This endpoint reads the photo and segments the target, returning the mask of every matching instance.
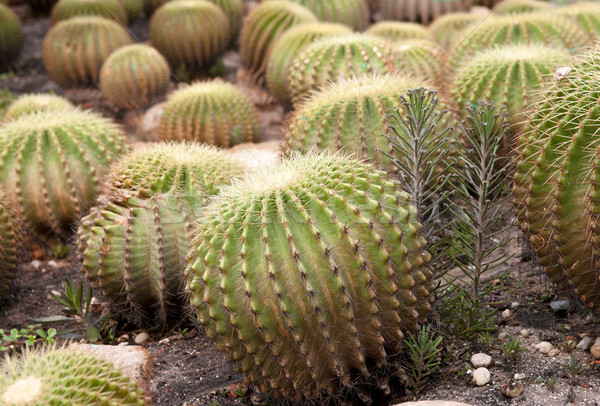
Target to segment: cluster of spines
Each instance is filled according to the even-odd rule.
[[[399,41],[411,39],[427,39],[432,40],[434,39],[430,31],[422,25],[417,23],[393,21],[381,21],[369,27],[365,32],[369,34],[384,38],[393,41]]]
[[[4,114],[3,118],[3,122],[7,122],[16,119],[22,115],[31,113],[42,110],[58,110],[70,107],[73,105],[66,99],[60,96],[53,94],[45,93],[43,94],[24,94],[20,96],[9,105]]]
[[[436,0],[380,0],[380,12],[386,19],[393,20],[419,22],[426,24],[444,14],[456,12],[468,11],[468,0],[446,0],[442,1]]]
[[[392,50],[396,63],[396,70],[400,73],[406,75],[412,75],[423,78],[435,84],[440,84],[442,76],[442,62],[444,51],[442,47],[433,41],[425,39],[415,39],[411,40],[399,41],[392,46]]]
[[[587,1],[585,2],[574,3],[564,7],[559,7],[553,10],[553,13],[571,18],[577,21],[579,27],[586,31],[594,38],[600,35],[600,3]]]
[[[3,4],[0,4],[0,68],[4,67],[19,53],[23,40],[23,35],[21,22],[17,15],[7,6]]]
[[[286,0],[293,1],[302,5],[314,13],[315,16],[321,21],[343,24],[357,31],[362,31],[366,29],[369,24],[370,16],[369,8],[365,0]]]
[[[125,26],[128,22],[127,12],[120,0],[59,0],[52,9],[51,16],[52,23],[55,24],[60,21],[66,20],[78,16],[96,16],[114,20]]]

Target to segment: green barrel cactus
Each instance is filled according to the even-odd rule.
[[[396,70],[394,58],[390,44],[385,40],[375,36],[364,34],[351,34],[347,35],[321,39],[307,46],[295,57],[289,68],[288,84],[293,103],[297,104],[311,93],[325,86],[328,82],[337,80],[343,77],[392,73]]]
[[[427,39],[414,39],[412,40],[398,41],[391,47],[396,61],[396,69],[403,74],[410,74],[427,79],[435,84],[440,84],[442,77],[442,63],[444,52],[443,48],[435,42]]]
[[[182,88],[170,95],[160,119],[159,128],[159,139],[164,140],[192,140],[227,148],[237,144],[248,142],[257,142],[260,137],[259,116],[255,107],[247,96],[234,85],[218,80],[206,82],[197,82]]]
[[[42,49],[42,57],[45,68],[52,79],[62,87],[71,87],[93,85],[99,80],[99,74],[103,63],[114,50],[122,46],[130,44],[132,40],[127,31],[115,21],[99,17],[93,16],[89,17],[76,17],[59,22],[50,29],[43,40]]]
[[[6,110],[3,117],[3,122],[14,120],[23,115],[42,110],[59,110],[73,106],[66,98],[53,94],[23,94],[11,103]]]
[[[465,28],[471,26],[475,27],[479,23],[485,19],[489,19],[493,17],[475,13],[464,13],[453,13],[442,16],[433,21],[428,28],[439,44],[445,47],[448,47],[452,44]]]
[[[154,48],[141,44],[134,44],[119,48],[109,56],[103,65],[100,74],[100,88],[104,96],[118,107],[126,109],[139,109],[149,105],[166,94],[169,86],[170,73],[168,64],[164,57]]]
[[[8,298],[12,283],[18,268],[20,253],[20,230],[17,215],[6,198],[4,192],[0,189],[0,246],[2,247],[0,250],[0,305]]]
[[[4,146],[0,158],[0,183],[28,226],[39,235],[53,235],[67,238],[72,226],[88,209],[94,201],[101,186],[105,172],[114,159],[127,150],[126,140],[121,130],[112,122],[94,113],[82,111],[72,107],[61,110],[45,110],[25,115],[0,126],[0,144]]]
[[[240,55],[242,62],[248,70],[252,81],[259,81],[266,71],[271,48],[275,42],[285,31],[294,26],[303,23],[316,23],[317,19],[311,11],[299,4],[287,1],[268,1],[261,4],[249,13],[241,30],[240,43]]]
[[[19,52],[22,46],[23,38],[22,26],[19,18],[9,7],[3,4],[0,4],[0,68],[4,68]]]
[[[96,16],[114,20],[123,25],[128,24],[127,12],[120,0],[59,0],[53,8],[51,14],[52,24],[78,16]]]
[[[419,322],[424,321],[431,306],[433,286],[420,225],[415,218],[415,208],[408,203],[410,197],[382,172],[365,163],[333,155],[312,155],[296,156],[278,165],[253,174],[237,184],[225,188],[206,209],[196,229],[189,258],[190,269],[188,284],[191,305],[196,307],[199,320],[216,345],[259,391],[270,392],[300,400],[324,393],[334,393],[352,386],[351,370],[367,374],[371,365],[386,365],[386,355],[399,353],[405,333],[416,330]]]
[[[319,22],[315,23],[300,24],[289,29],[273,45],[270,55],[265,76],[267,85],[275,99],[282,103],[287,104],[291,104],[291,96],[288,92],[288,82],[289,68],[294,57],[309,44],[321,38],[342,35],[351,33],[350,28],[345,25]]]
[[[140,17],[143,9],[143,0],[120,0],[120,1],[125,9],[127,16],[128,21],[130,24],[134,21]]]
[[[451,86],[451,92],[454,100],[460,111],[464,111],[467,106],[476,106],[480,100],[493,101],[496,106],[506,106],[508,114],[507,122],[513,125],[523,122],[525,118],[524,109],[531,104],[543,80],[570,57],[568,51],[562,48],[553,48],[538,44],[520,44],[503,46],[484,51],[478,54],[458,71]]]
[[[235,42],[239,35],[242,26],[242,22],[244,14],[245,8],[244,0],[208,0],[213,3],[214,3],[223,9],[228,18],[230,23],[230,41]]]
[[[600,4],[596,2],[587,1],[583,2],[571,4],[565,7],[554,8],[553,13],[571,18],[577,21],[579,27],[586,31],[593,37],[600,36]]]
[[[426,24],[444,14],[458,12],[468,11],[469,7],[469,0],[463,0],[380,0],[380,12],[387,20],[391,20],[419,22]]]
[[[357,31],[363,31],[369,26],[370,14],[368,6],[365,0],[286,0],[299,3],[314,13],[315,16],[321,21],[337,23],[343,24]]]
[[[553,8],[553,6],[547,2],[540,1],[534,0],[504,0],[494,7],[494,14],[500,14],[523,13],[542,11],[547,11]]]
[[[416,23],[393,21],[381,21],[369,27],[365,32],[369,34],[384,38],[393,41],[400,41],[410,39],[427,39],[432,40],[434,39],[430,31],[422,25]]]
[[[138,385],[109,362],[80,352],[63,348],[46,348],[41,350],[28,351],[19,357],[15,355],[3,363],[0,372],[0,397],[3,405],[14,406],[62,405],[85,406],[117,405],[126,406],[151,406],[151,400]]]
[[[514,198],[519,222],[524,229],[537,253],[540,262],[551,279],[574,292],[595,311],[600,310],[600,273],[598,243],[600,239],[597,221],[600,210],[598,199],[600,192],[600,127],[600,47],[596,47],[556,72],[554,78],[543,90],[538,101],[529,112],[530,118],[519,141],[515,178]]]
[[[207,0],[183,0],[165,3],[153,15],[149,25],[150,37],[152,44],[168,61],[172,69],[178,69],[183,66],[190,71],[209,67],[220,56],[224,53],[230,41],[230,25],[228,17],[220,7]]]

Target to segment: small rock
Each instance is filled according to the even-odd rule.
[[[90,310],[95,313],[100,313],[102,310],[102,302],[96,297],[92,297],[92,298],[90,301]]]
[[[573,336],[570,335],[565,338],[566,349],[567,348],[568,350],[572,350],[576,348],[577,342],[577,338]]]
[[[569,300],[557,300],[559,301],[554,301],[549,304],[550,307],[555,314],[565,313],[566,312],[571,308],[571,304]]]
[[[161,339],[158,343],[160,345],[165,345],[170,343],[170,339],[168,338],[163,338],[165,339]]]
[[[30,266],[34,268],[35,269],[39,269],[41,266],[41,261],[37,260],[34,260],[30,262]]]
[[[508,309],[504,310],[501,314],[502,318],[504,318],[506,319],[511,317],[512,315],[512,313],[510,309]]]
[[[118,337],[117,341],[118,343],[127,342],[129,341],[129,336],[128,334],[124,334],[119,337]]]
[[[481,367],[474,370],[472,376],[473,377],[472,381],[475,385],[479,386],[483,386],[490,382],[491,378],[491,375],[488,369],[484,367]]]
[[[571,67],[564,67],[557,69],[554,74],[554,79],[557,81],[563,80],[565,78],[569,75],[572,69]]]
[[[122,342],[120,343],[116,346],[121,347],[128,346],[130,344],[127,342]]]
[[[515,398],[519,396],[523,393],[523,384],[519,382],[515,382],[511,380],[506,384],[501,386],[501,392],[507,397],[511,398]]]
[[[498,338],[501,339],[505,339],[510,335],[507,332],[503,331],[502,331],[498,334]]]
[[[49,260],[51,261],[48,261],[47,265],[50,267],[55,268],[58,266],[57,262],[53,260]]]
[[[146,332],[141,332],[136,336],[134,340],[136,344],[140,345],[147,341],[149,337],[149,334]]]
[[[591,337],[587,336],[588,337],[585,337],[577,344],[576,349],[584,351],[586,351],[590,349],[592,345],[593,341]]]
[[[281,146],[281,140],[272,140],[259,143],[248,143],[238,144],[226,151],[231,154],[236,158],[246,164],[248,168],[254,169],[270,165],[280,160]]]
[[[590,351],[592,355],[596,360],[600,359],[600,337],[597,337],[593,345],[591,346]]]
[[[548,354],[548,356],[553,357],[555,357],[559,355],[560,354],[560,350],[556,348],[555,348],[551,350],[550,350]]]
[[[515,373],[514,375],[514,379],[516,380],[520,380],[524,379],[526,375],[523,373]]]
[[[510,306],[511,309],[515,309],[515,308],[519,307],[520,303],[515,301],[516,302],[512,302]]]
[[[530,337],[530,333],[529,332],[527,329],[521,329],[520,331],[520,335],[524,338],[528,338]]]
[[[424,400],[422,401],[406,402],[394,405],[392,406],[471,406],[465,403],[453,401],[443,400]],[[252,403],[254,404],[258,404],[262,405],[267,403]],[[251,401],[254,402],[254,400]],[[257,395],[252,395],[255,396]]]
[[[136,140],[141,141],[157,141],[159,138],[158,131],[160,120],[165,108],[166,102],[156,104],[147,110],[141,120],[139,121],[136,132]]]
[[[491,364],[492,358],[488,355],[484,353],[476,353],[478,354],[474,354],[471,358],[471,362],[474,368],[487,367]]]
[[[543,354],[547,354],[553,349],[554,349],[553,345],[551,343],[544,341],[541,342],[535,345],[535,347],[539,352]]]

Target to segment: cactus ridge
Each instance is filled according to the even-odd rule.
[[[295,2],[300,4],[313,12],[316,17],[321,21],[343,24],[357,31],[363,31],[369,26],[370,14],[368,6],[365,0],[286,0]]]
[[[425,39],[414,39],[395,42],[392,49],[396,63],[396,70],[400,73],[421,77],[437,84],[441,83],[442,73],[442,67],[441,62],[444,52],[443,48],[435,42]]]
[[[21,238],[18,217],[6,198],[4,191],[0,191],[0,304],[8,297],[19,263]]]
[[[122,46],[132,43],[132,39],[124,28],[114,21],[99,17],[92,16],[90,17],[75,17],[59,22],[50,29],[43,40],[42,49],[42,58],[46,69],[52,80],[64,87],[89,85],[94,84],[98,81],[102,64],[113,51]]]
[[[526,13],[540,11],[547,11],[553,9],[552,5],[546,2],[534,0],[505,0],[495,6],[493,12],[500,15],[504,14],[519,13]]]
[[[570,18],[576,20],[580,27],[591,35],[594,40],[600,33],[600,3],[587,1],[586,2],[574,3],[564,7],[560,7],[553,10],[554,14],[565,16]]]
[[[7,6],[3,4],[0,4],[0,68],[6,66],[20,51],[23,41],[23,37],[22,26],[19,17]]]
[[[127,12],[120,0],[59,0],[52,9],[51,16],[52,23],[55,24],[60,21],[72,18],[78,16],[96,16],[114,20],[119,23],[125,25],[128,23]]]
[[[3,122],[7,122],[16,119],[22,115],[41,110],[58,110],[66,108],[73,107],[71,103],[66,99],[60,96],[53,94],[23,94],[10,104],[4,114]]]
[[[418,22],[426,24],[444,14],[458,12],[468,11],[470,7],[467,0],[446,0],[442,1],[436,0],[380,0],[380,13],[388,19],[391,20]]]
[[[241,29],[244,12],[244,0],[208,0],[219,6],[224,11],[228,18],[230,23],[230,39],[232,43],[236,41]]]
[[[369,27],[365,32],[366,33],[387,39],[393,41],[398,41],[412,39],[424,39],[435,40],[429,30],[420,24],[408,22],[390,21],[381,21]]]
[[[216,345],[260,391],[277,393],[300,400],[323,392],[334,393],[344,387],[351,387],[350,369],[368,374],[371,360],[379,366],[385,365],[387,355],[397,353],[405,332],[416,330],[418,322],[426,317],[431,305],[431,273],[426,264],[429,260],[413,207],[408,204],[409,197],[381,172],[366,164],[329,154],[296,156],[275,167],[260,171],[224,189],[206,209],[198,225],[189,258],[191,268],[188,283],[192,305],[197,307],[199,319]]]
[[[159,128],[159,139],[164,140],[194,140],[222,147],[227,147],[246,142],[256,142],[260,137],[259,116],[255,107],[247,96],[234,85],[218,80],[204,82],[197,82],[182,88],[170,95],[160,119]]]
[[[476,23],[483,21],[485,19],[490,19],[494,16],[487,16],[476,13],[464,13],[453,13],[441,16],[433,21],[428,28],[439,44],[443,46],[450,46],[461,32],[468,27],[474,27]]]

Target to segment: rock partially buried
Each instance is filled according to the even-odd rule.
[[[550,307],[555,314],[565,313],[566,312],[571,308],[571,304],[569,300],[561,300],[557,301],[554,301],[549,304]]]
[[[576,348],[579,350],[586,351],[590,349],[592,345],[593,341],[593,340],[591,337],[587,336],[588,337],[584,337],[577,345]]]
[[[229,149],[228,152],[241,161],[249,167],[254,169],[276,163],[280,160],[281,140],[273,140],[259,143],[247,143],[239,144]]]
[[[483,367],[480,367],[473,371],[473,383],[478,386],[483,386],[490,382],[491,378],[491,376],[490,372],[487,368]]]
[[[550,343],[545,341],[541,341],[543,342],[538,343],[535,347],[539,352],[543,354],[547,354],[553,349],[554,349],[553,345]]]
[[[592,355],[596,360],[600,359],[600,337],[597,337],[593,345],[591,346],[590,351]]]
[[[482,353],[476,353],[478,354],[474,354],[471,358],[471,362],[474,368],[487,367],[491,364],[492,359],[489,355]]]

